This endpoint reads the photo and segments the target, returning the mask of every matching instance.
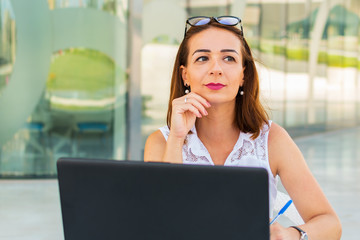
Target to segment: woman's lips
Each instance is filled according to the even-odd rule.
[[[212,90],[218,90],[226,86],[220,83],[210,83],[205,85],[207,86],[207,87]]]

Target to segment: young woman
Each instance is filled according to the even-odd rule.
[[[231,16],[217,17],[194,17],[187,20],[184,39],[179,48],[173,71],[167,119],[168,126],[164,127],[150,135],[146,142],[144,157],[145,161],[159,161],[175,163],[220,165],[231,166],[253,166],[262,167],[268,170],[269,176],[270,209],[272,209],[276,198],[277,188],[277,174],[281,179],[283,184],[293,201],[305,223],[301,226],[285,228],[276,222],[270,226],[271,239],[322,239],[340,239],[341,233],[341,225],[337,216],[310,171],[300,151],[284,129],[269,120],[267,115],[259,100],[259,79],[250,48],[244,37],[240,19]]]

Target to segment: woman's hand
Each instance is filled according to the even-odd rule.
[[[159,130],[150,135],[145,145],[144,158],[145,161],[159,161],[179,164],[183,162],[182,149],[184,142],[186,136],[195,123],[196,118],[208,115],[206,108],[210,107],[210,104],[202,97],[195,93],[190,93],[186,95],[173,100],[172,104],[171,127],[169,136],[166,141],[160,130]]]
[[[199,95],[192,92],[179,98],[173,100],[172,105],[171,128],[170,133],[173,137],[180,138],[184,139],[188,133],[195,123],[196,117],[200,118],[209,114],[205,109],[211,106],[204,98]]]
[[[295,229],[291,227],[287,228],[285,228],[278,223],[276,222],[270,226],[270,240],[298,240],[300,239],[300,235],[298,231]]]

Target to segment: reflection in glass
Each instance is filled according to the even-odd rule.
[[[39,79],[46,84],[35,107],[31,107],[30,112],[23,124],[19,124],[17,132],[4,144],[0,148],[0,177],[56,176],[56,161],[61,157],[116,158],[125,160],[126,146],[126,114],[125,110],[126,102],[126,33],[122,31],[126,27],[127,1],[70,1],[57,1],[47,0],[50,11],[60,7],[77,8],[74,12],[72,9],[62,9],[56,12],[50,12],[49,18],[56,15],[58,21],[72,13],[79,14],[78,24],[79,30],[88,29],[96,30],[97,37],[100,41],[93,43],[83,36],[73,36],[69,44],[50,31],[51,37],[47,40],[52,41],[54,52],[51,58],[41,62],[45,66],[51,61],[50,68],[42,69],[50,74],[45,79]],[[0,0],[0,60],[0,102],[4,83],[7,83],[5,77],[10,76],[15,58],[15,30],[14,17],[8,0]],[[100,35],[99,26],[95,26],[87,18],[89,13],[96,17],[96,21],[107,23]],[[33,14],[43,11],[34,4]],[[41,47],[33,51],[40,54],[47,50]],[[108,36],[113,37],[114,44],[109,45]],[[6,108],[0,115],[5,114],[13,109]],[[115,17],[97,9],[117,14]],[[60,50],[59,44],[65,45],[67,49]],[[26,73],[22,68],[16,68],[21,74]],[[53,21],[51,27],[60,27]],[[36,80],[27,77],[26,81],[31,82]],[[38,86],[32,85],[33,89],[29,89],[29,93]],[[55,20],[51,18],[40,20],[45,21]],[[73,45],[77,48],[67,48]],[[21,41],[27,42],[28,38]],[[92,43],[90,48],[88,42]]]
[[[255,0],[247,1],[244,11],[240,10],[243,2],[239,0],[146,0],[137,2],[144,8],[137,18],[143,20],[135,23],[141,31],[142,46],[140,59],[142,78],[140,87],[143,105],[142,124],[142,132],[144,142],[148,134],[165,124],[171,74],[174,59],[178,46],[182,39],[186,17],[197,15],[213,16],[230,15],[242,17],[245,37],[253,50],[255,58],[261,61],[258,65],[263,101],[271,110],[271,119],[283,126],[294,136],[304,135],[341,127],[352,126],[360,121],[360,76],[359,72],[360,2],[356,0],[328,1],[327,5],[317,0],[279,0],[273,1]],[[55,174],[55,160],[61,156],[69,156],[112,157],[120,144],[116,142],[116,136],[125,136],[125,131],[115,130],[121,128],[121,115],[126,118],[121,111],[113,111],[119,107],[114,105],[115,99],[125,105],[126,88],[122,85],[125,80],[125,66],[115,66],[113,60],[99,52],[89,49],[75,48],[62,50],[53,54],[51,67],[47,83],[43,95],[36,108],[25,124],[6,145],[0,147],[0,175],[5,173],[25,175],[30,174]],[[16,44],[15,18],[9,0],[0,0],[0,97],[10,80],[15,60]],[[128,0],[46,0],[50,10],[59,10],[59,15],[63,8],[76,8],[88,13],[94,10],[100,10],[115,15],[124,23],[129,13],[127,9]],[[319,21],[325,23],[317,49],[312,46],[315,27]],[[316,73],[311,74],[309,60],[313,53],[317,53]]]
[[[120,5],[119,2],[123,2],[125,1],[109,0],[48,0],[49,8],[52,10],[56,8],[80,8],[82,7],[87,8],[91,8],[105,11],[111,13],[115,15],[116,13],[117,7],[115,6]]]
[[[159,127],[166,125],[166,119],[172,70],[178,47],[182,39],[187,15],[185,6],[186,0],[171,0],[167,1],[161,0],[152,0],[150,1],[144,1],[142,24],[142,33],[143,47],[141,51],[141,79],[142,111],[142,138],[144,143],[149,134]],[[158,9],[166,9],[166,11],[158,11]]]
[[[115,65],[112,59],[97,51],[86,49],[77,48],[73,49],[64,50],[54,53],[51,66],[45,95],[49,105],[51,120],[51,134],[55,135],[53,140],[56,144],[55,136],[71,138],[71,147],[70,152],[63,153],[71,156],[112,157],[112,134],[110,130],[113,128],[114,109],[115,95],[114,97]]]
[[[297,1],[297,3],[291,4],[287,7],[286,16],[286,29],[284,29],[284,36],[286,40],[286,70],[285,68],[286,75],[285,116],[285,126],[289,128],[295,128],[306,125],[308,116],[307,109],[307,101],[309,94],[308,57],[308,30],[309,12],[307,12],[306,4],[306,0],[301,1]]]
[[[2,92],[9,83],[11,74],[12,73],[13,65],[15,61],[16,43],[16,30],[15,17],[9,0],[2,0],[0,3],[0,97]]]
[[[22,175],[33,175],[44,176],[56,174],[55,162],[59,157],[113,158],[113,131],[114,103],[115,65],[113,60],[100,52],[88,49],[75,48],[60,51],[53,54],[47,84],[40,101],[22,129],[17,132],[13,139],[3,147],[0,163],[1,167],[0,175],[14,174],[18,172]]]

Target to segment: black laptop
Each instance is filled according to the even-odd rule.
[[[65,240],[90,240],[94,239],[103,240],[111,239],[130,240],[237,240],[269,239],[269,220],[268,175],[266,170],[261,168],[186,165],[163,163],[147,163],[135,161],[127,161],[62,158],[57,163],[62,214]]]

